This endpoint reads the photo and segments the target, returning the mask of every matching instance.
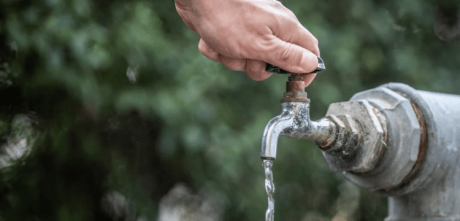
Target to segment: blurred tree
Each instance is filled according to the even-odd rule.
[[[0,6],[0,132],[4,138],[10,135],[14,116],[21,113],[38,115],[42,140],[36,145],[27,160],[2,170],[0,190],[0,216],[4,220],[114,220],[112,213],[104,210],[107,199],[129,199],[118,205],[129,204],[130,213],[121,213],[115,220],[157,220],[160,199],[178,183],[184,183],[194,191],[211,193],[223,202],[223,220],[261,220],[266,206],[266,198],[263,186],[263,173],[258,154],[261,132],[267,121],[278,113],[285,80],[283,76],[275,76],[263,82],[253,82],[241,73],[234,73],[202,57],[197,50],[198,36],[184,25],[175,11],[173,1],[149,0],[120,1],[56,0],[37,1],[19,0],[1,0]],[[458,8],[445,1],[369,1],[363,0],[329,1],[287,0],[283,2],[319,40],[320,48],[328,70],[320,75],[307,90],[312,101],[313,119],[322,116],[330,103],[349,99],[352,94],[391,81],[405,83],[420,89],[460,94],[460,78],[455,76],[460,67],[458,60]],[[334,217],[352,220],[381,220],[386,214],[386,200],[351,186],[339,175],[330,173],[318,149],[310,142],[281,139],[282,148],[274,167],[277,205],[276,217],[280,220],[330,220]],[[109,197],[115,191],[119,197]]]

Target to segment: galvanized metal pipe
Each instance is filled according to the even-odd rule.
[[[422,154],[418,154],[418,161],[413,176],[398,188],[394,192],[389,199],[389,214],[386,221],[415,220],[430,220],[443,221],[460,220],[460,96],[440,93],[416,90],[406,85],[393,83],[382,86],[398,93],[406,97],[417,106],[426,125],[426,148]]]
[[[323,152],[331,167],[344,172],[345,177],[359,186],[366,189],[389,197],[389,207],[387,221],[399,221],[428,220],[445,221],[460,220],[460,96],[416,90],[406,85],[397,83],[389,83],[377,88],[358,93],[352,97],[350,101],[331,105],[328,114],[350,114],[350,109],[342,108],[347,106],[354,107],[356,102],[367,102],[373,106],[375,115],[381,116],[380,126],[387,129],[386,142],[381,139],[384,148],[379,156],[359,155],[348,161],[361,162],[371,158],[378,163],[365,173],[361,173],[348,167],[342,167],[335,161],[331,161],[328,152]],[[356,120],[363,123],[367,118],[354,115]],[[366,146],[361,144],[360,151],[378,146]],[[363,128],[364,132],[370,128]],[[336,107],[342,107],[341,111]]]
[[[324,143],[329,143],[334,141],[336,134],[335,125],[330,120],[323,118],[317,121],[311,121],[309,114],[309,101],[302,102],[281,102],[282,109],[281,114],[270,120],[266,126],[263,132],[261,146],[261,159],[269,159],[276,160],[277,146],[279,136],[285,136],[296,139],[307,139],[319,144]]]
[[[325,117],[315,122],[309,119],[309,102],[305,92],[295,85],[303,83],[294,77],[287,84],[287,90],[282,101],[282,113],[270,121],[265,128],[262,140],[261,158],[275,160],[278,136],[282,135],[297,139],[313,139],[321,149],[330,169],[335,172],[342,172],[347,179],[364,189],[389,197],[389,207],[387,221],[403,221],[422,220],[447,221],[460,220],[460,96],[416,90],[404,84],[392,83],[355,94],[349,101],[331,104]]]

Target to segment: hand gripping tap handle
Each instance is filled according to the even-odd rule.
[[[267,63],[266,67],[266,71],[273,73],[280,74],[291,74],[291,73],[278,67],[271,64]],[[322,71],[326,69],[325,66],[324,62],[320,57],[316,57],[318,58],[318,65],[316,69],[312,72],[310,73],[317,73]]]

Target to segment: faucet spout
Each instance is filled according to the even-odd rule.
[[[294,117],[291,110],[292,108],[286,103],[282,103],[282,113],[275,117],[270,120],[264,129],[262,137],[261,150],[261,159],[268,159],[275,160],[276,157],[278,138],[280,135],[284,135],[286,129],[292,126]]]
[[[313,140],[318,146],[326,146],[330,144],[335,140],[336,132],[335,124],[325,117],[317,121],[311,121],[309,114],[309,104],[308,100],[303,102],[281,102],[282,110],[281,114],[270,120],[263,131],[261,147],[261,158],[275,160],[276,158],[278,138],[281,135],[296,139],[304,139]]]
[[[260,155],[262,159],[272,160],[276,159],[278,136],[285,136],[296,139],[304,139],[313,140],[318,146],[323,147],[329,146],[335,141],[337,136],[336,125],[328,118],[323,118],[317,121],[311,121],[309,113],[310,102],[305,91],[304,92],[305,85],[302,76],[296,75],[291,75],[286,83],[286,91],[281,102],[282,110],[281,114],[270,120],[266,126],[263,132]]]

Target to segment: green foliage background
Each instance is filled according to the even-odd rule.
[[[46,136],[24,163],[2,172],[0,190],[0,216],[5,220],[104,220],[109,218],[100,208],[101,197],[108,191],[117,191],[131,199],[135,216],[156,220],[159,201],[176,183],[185,183],[197,192],[203,189],[213,192],[225,202],[223,220],[263,220],[266,202],[259,148],[262,131],[267,121],[280,112],[279,101],[284,91],[286,76],[274,76],[263,82],[253,82],[243,73],[233,72],[201,56],[197,47],[199,36],[184,25],[177,14],[172,0],[93,1],[87,0],[46,0],[42,1],[2,0],[0,4],[0,39],[3,44],[0,53],[3,60],[8,62],[8,75],[0,75],[0,84],[11,80],[12,86],[1,86],[0,119],[7,125],[14,114],[34,112],[41,120]],[[460,70],[459,53],[460,45],[456,42],[445,43],[435,35],[435,2],[402,0],[371,1],[365,0],[333,1],[285,0],[284,4],[296,14],[301,22],[318,38],[322,56],[328,68],[306,89],[312,102],[312,119],[323,117],[329,103],[348,100],[354,93],[389,82],[402,82],[419,89],[460,94],[460,80],[455,74]],[[348,184],[341,175],[330,173],[318,148],[311,142],[281,138],[279,156],[274,166],[277,207],[276,220],[313,220],[315,216],[329,221],[341,211],[343,195],[358,188]],[[360,190],[358,207],[349,218],[353,220],[382,220],[386,214],[386,199]],[[138,70],[137,82],[130,81],[127,76],[128,67]],[[12,53],[9,49],[12,42],[17,51]]]

